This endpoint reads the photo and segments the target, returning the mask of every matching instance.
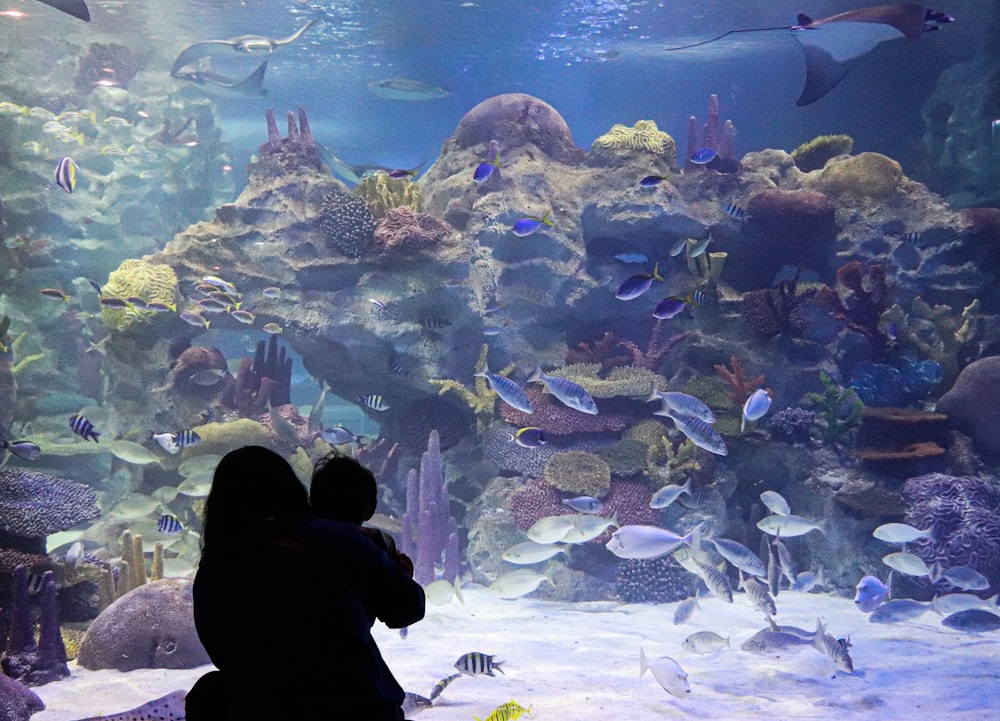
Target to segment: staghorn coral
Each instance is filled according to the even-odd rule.
[[[830,135],[820,135],[794,149],[790,155],[799,169],[806,172],[823,168],[828,160],[839,155],[849,155],[853,150],[854,141],[849,135],[841,134],[834,134]]]
[[[980,302],[977,298],[958,314],[950,306],[942,305],[931,306],[917,296],[911,303],[909,313],[905,312],[898,303],[884,311],[881,317],[882,322],[895,324],[898,343],[915,348],[922,357],[930,359],[941,365],[944,384],[951,383],[958,373],[963,351],[967,345],[984,336],[984,320],[980,312]]]
[[[579,342],[575,348],[568,349],[565,358],[567,364],[575,364],[596,363],[600,364],[602,372],[606,372],[615,367],[626,365],[631,359],[631,355],[615,351],[628,350],[623,340],[618,338],[613,332],[607,331],[601,337],[589,342]]]
[[[421,192],[419,186],[409,178],[391,178],[385,171],[378,171],[362,178],[360,183],[352,190],[355,194],[364,199],[367,204],[368,208],[376,219],[383,219],[391,209],[404,207],[413,212],[419,212],[421,204]]]
[[[658,369],[666,357],[677,344],[693,335],[693,331],[685,331],[667,337],[667,329],[671,326],[667,321],[658,319],[653,325],[645,351],[629,340],[623,340],[619,342],[632,353],[633,365],[652,370]]]
[[[362,198],[344,190],[334,189],[324,198],[319,216],[316,222],[326,241],[328,246],[351,258],[359,258],[370,249],[372,237],[376,224],[375,218]]]
[[[638,150],[660,156],[673,168],[676,164],[676,146],[672,137],[658,129],[655,122],[651,120],[638,120],[632,128],[621,124],[615,124],[606,134],[599,137],[593,143],[591,153],[599,157],[614,157],[620,150]]]
[[[618,567],[612,589],[612,595],[626,603],[670,603],[677,602],[694,595],[697,585],[696,577],[686,571],[672,555],[655,559],[626,559]]]
[[[543,473],[546,480],[555,488],[576,495],[587,495],[600,498],[608,493],[611,480],[611,470],[609,464],[598,455],[584,451],[566,451],[552,456],[546,464]]]
[[[174,303],[178,290],[177,278],[172,268],[166,265],[154,264],[138,259],[125,259],[116,270],[111,272],[107,283],[102,290],[104,295],[123,299],[133,296],[141,297],[146,302]],[[136,325],[148,322],[157,314],[153,311],[129,306],[124,308],[115,308],[101,307],[101,318],[105,325],[117,332],[127,331]]]
[[[719,375],[728,382],[731,388],[731,400],[735,406],[741,407],[750,395],[764,384],[767,376],[761,375],[751,378],[747,378],[741,361],[738,356],[733,355],[730,360],[730,367],[728,368],[723,364],[717,364],[713,367]]]
[[[384,251],[396,249],[413,249],[420,250],[433,247],[455,232],[451,225],[429,214],[417,212],[405,207],[395,207],[388,210],[384,216],[376,222],[372,240]]]

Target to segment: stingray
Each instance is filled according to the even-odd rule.
[[[121,712],[82,719],[79,721],[163,721],[167,719],[185,719],[185,700],[186,692],[182,690],[177,690],[130,710]]]
[[[91,21],[89,10],[84,0],[39,0],[40,2],[86,22]]]
[[[954,18],[920,4],[904,3],[856,9],[816,20],[799,13],[796,25],[771,27],[734,29],[705,41],[667,49],[673,51],[696,47],[717,41],[737,33],[790,30],[803,49],[806,62],[806,79],[804,87],[796,103],[799,107],[811,104],[827,94],[869,53],[882,42],[905,37],[910,40],[918,40],[923,33],[937,30],[941,24],[953,22]]]
[[[262,86],[268,63],[265,59],[253,73],[243,80],[233,79],[210,70],[193,70],[181,71],[174,75],[177,79],[188,81],[198,85],[205,91],[211,94],[228,97],[262,97],[268,93]]]
[[[302,28],[286,38],[274,38],[258,35],[242,35],[227,39],[199,41],[185,48],[177,58],[171,71],[171,75],[178,77],[181,69],[221,49],[229,48],[237,52],[250,53],[260,50],[265,50],[270,54],[277,48],[291,43],[296,40],[315,23],[314,19],[308,21]]]

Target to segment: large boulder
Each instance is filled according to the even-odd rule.
[[[1000,402],[1000,356],[991,356],[975,361],[962,370],[951,389],[938,400],[937,410],[948,415],[950,426],[970,436],[980,449],[992,453],[1000,453],[1000,416],[996,411]]]
[[[146,668],[185,669],[207,664],[211,662],[196,633],[193,617],[192,581],[188,579],[168,578],[145,584],[124,595],[109,606],[94,620],[81,643],[77,660],[80,665],[91,670],[111,668],[124,671]]]

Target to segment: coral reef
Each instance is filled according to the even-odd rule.
[[[604,374],[614,367],[626,365],[632,358],[631,353],[623,353],[619,351],[628,351],[624,340],[618,338],[613,332],[605,331],[602,336],[589,342],[583,341],[577,343],[576,347],[566,350],[566,364],[599,364]]]
[[[611,593],[625,603],[674,603],[694,595],[697,586],[696,577],[684,569],[670,554],[665,557],[654,559],[626,559],[618,566]]]
[[[126,259],[109,276],[107,284],[103,288],[104,296],[125,299],[129,297],[141,297],[146,303],[153,302],[173,304],[178,291],[177,277],[170,266],[162,264],[155,264],[139,259]],[[110,328],[118,333],[132,329],[136,325],[149,322],[156,315],[155,311],[137,307],[131,305],[121,308],[101,307],[101,320]]]
[[[290,392],[292,361],[284,347],[278,343],[277,336],[273,334],[268,342],[260,341],[256,344],[254,359],[244,358],[237,373],[233,389],[233,407],[243,416],[257,416],[264,412],[268,405],[277,406],[290,403]]]
[[[347,191],[334,188],[324,199],[321,212],[316,222],[329,247],[337,250],[342,254],[350,258],[360,258],[368,252],[371,246],[372,236],[376,226],[375,218],[363,199]]]
[[[616,123],[606,134],[599,137],[594,141],[591,150],[592,157],[602,160],[614,158],[619,152],[636,150],[659,156],[671,167],[676,167],[676,146],[672,137],[658,129],[655,122],[651,120],[639,120],[631,127]]]
[[[90,626],[80,646],[77,662],[85,668],[130,671],[142,668],[187,669],[210,663],[210,659],[199,641],[192,622],[192,581],[188,579],[168,578],[144,584],[120,597],[100,614]]]
[[[937,563],[945,570],[957,566],[966,566],[975,569],[989,579],[991,587],[980,592],[984,598],[1000,591],[1000,490],[995,479],[983,477],[958,477],[933,473],[908,479],[903,486],[903,497],[906,504],[906,522],[918,528],[933,530],[932,539],[920,539],[910,545],[910,549],[931,565]],[[934,585],[937,592],[952,591],[945,582]]]
[[[268,141],[259,146],[257,162],[251,163],[247,170],[248,179],[255,184],[265,184],[270,180],[305,170],[319,171],[324,167],[318,147],[313,137],[308,119],[304,109],[299,106],[297,122],[295,113],[289,110],[286,115],[288,133],[286,138],[281,138],[273,112],[269,109],[265,111],[268,134]]]
[[[901,166],[894,160],[878,153],[866,152],[857,155],[832,160],[826,163],[816,182],[817,188],[829,195],[845,195],[877,200],[884,199],[896,192],[904,176]]]
[[[748,379],[742,363],[739,357],[734,355],[730,360],[729,369],[723,364],[718,364],[714,366],[716,373],[730,385],[731,391],[730,398],[735,406],[741,407],[753,391],[763,386],[767,376],[762,374]]]
[[[648,445],[640,440],[624,439],[610,445],[601,447],[595,450],[595,454],[606,461],[610,469],[611,474],[616,477],[631,477],[642,473],[647,467]]]
[[[0,674],[0,721],[28,721],[33,714],[45,709],[45,705],[37,694],[32,691],[23,684],[8,677],[4,674]]]
[[[750,216],[752,224],[763,232],[771,242],[765,247],[769,254],[780,254],[779,263],[770,262],[776,271],[783,264],[812,264],[817,257],[810,245],[822,236],[832,236],[835,229],[835,207],[825,194],[809,189],[790,190],[779,188],[766,188],[753,194],[746,203],[745,209]],[[757,247],[756,252],[760,253],[764,248]]]
[[[407,177],[401,178],[393,178],[383,171],[378,171],[362,178],[360,182],[353,190],[355,194],[363,198],[367,204],[368,208],[376,219],[383,219],[390,209],[403,207],[415,213],[420,211],[421,201],[421,194],[419,185]]]
[[[430,248],[443,241],[456,231],[448,224],[429,214],[416,212],[406,207],[392,207],[375,224],[373,234],[374,243],[385,252],[396,249],[405,250],[424,250]]]
[[[918,296],[910,304],[909,312],[905,312],[899,304],[893,305],[882,314],[882,320],[885,324],[894,323],[898,344],[915,348],[921,357],[929,359],[939,364],[942,378],[945,383],[953,382],[969,350],[986,335],[979,299],[974,300],[958,314],[951,307],[943,304],[931,306]]]
[[[199,410],[218,402],[226,393],[232,393],[234,380],[229,372],[225,356],[219,348],[204,346],[190,346],[183,351],[171,365],[171,372],[169,378],[170,392],[177,402],[186,402],[200,405]],[[222,371],[216,382],[201,382],[204,376],[215,371]]]
[[[687,153],[685,161],[685,170],[699,167],[690,160],[700,148],[705,148],[717,151],[717,156],[705,166],[722,173],[734,173],[740,169],[740,162],[733,157],[732,141],[736,131],[731,119],[720,123],[718,94],[711,94],[708,99],[705,124],[701,129],[701,142],[699,143],[699,126],[696,116],[690,116],[688,123],[688,132]]]
[[[0,546],[35,553],[45,553],[45,536],[70,528],[80,522],[97,518],[100,514],[95,493],[89,486],[45,474],[13,467],[0,468]]]
[[[790,154],[797,167],[804,172],[821,169],[831,158],[842,155],[850,155],[853,150],[854,142],[850,135],[838,134],[820,135],[794,149]]]
[[[772,436],[790,443],[800,443],[808,441],[817,416],[816,412],[797,407],[791,407],[778,411],[770,417],[767,427]]]
[[[817,414],[821,422],[825,426],[824,439],[829,443],[846,443],[845,434],[855,428],[860,422],[862,403],[851,389],[841,387],[830,374],[820,371],[820,379],[823,389],[822,393],[816,392],[807,393],[803,400],[817,408]]]
[[[585,451],[568,451],[554,454],[546,463],[543,473],[546,481],[556,489],[575,495],[585,495],[601,498],[608,494],[611,481],[611,470],[609,464],[599,456]]]
[[[530,385],[524,389],[534,410],[531,414],[517,410],[504,403],[499,405],[499,415],[505,421],[518,427],[531,425],[539,427],[547,434],[558,436],[567,436],[579,433],[594,433],[608,431],[621,431],[628,427],[634,419],[634,413],[623,410],[617,411],[612,408],[601,408],[601,412],[595,415],[582,413],[566,406],[546,393],[541,387]]]
[[[882,315],[887,309],[891,301],[887,277],[888,267],[884,264],[874,263],[865,268],[861,261],[852,261],[837,269],[837,288],[820,287],[816,294],[817,302],[836,319],[844,323],[848,328],[865,336],[877,354],[884,351],[888,336],[881,330]]]
[[[861,409],[858,437],[859,448],[853,453],[857,459],[871,463],[876,463],[892,475],[901,476],[913,475],[909,465],[902,461],[915,461],[944,456],[948,441],[945,427],[946,415],[917,409],[867,406]]]
[[[70,676],[66,651],[59,628],[59,613],[56,586],[52,571],[46,571],[42,577],[39,630],[39,639],[35,643],[29,597],[28,568],[22,565],[15,569],[13,575],[13,601],[10,613],[10,630],[1,663],[4,674],[29,686],[41,685]]]
[[[533,145],[550,157],[562,162],[571,163],[579,162],[583,156],[582,151],[575,146],[570,129],[559,113],[547,103],[531,96],[518,93],[509,93],[488,98],[471,109],[461,119],[451,140],[458,148],[463,149],[481,145],[485,147],[492,141],[496,142],[505,154],[516,148],[528,144]]]
[[[863,361],[854,368],[849,385],[866,405],[879,407],[902,406],[924,399],[942,380],[942,369],[940,365],[931,360],[917,362],[907,358],[894,359],[896,365],[880,364]]]
[[[552,455],[563,450],[550,443],[538,448],[524,448],[513,441],[512,436],[518,430],[516,426],[503,423],[497,423],[479,435],[483,457],[494,464],[502,471],[508,473],[515,473],[535,478],[542,476],[545,464]]]
[[[656,371],[677,344],[691,336],[692,331],[685,331],[668,336],[669,322],[658,319],[653,325],[645,351],[629,340],[622,340],[621,344],[630,350],[634,366]]]
[[[127,89],[135,75],[146,68],[148,61],[144,53],[116,44],[92,43],[84,54],[80,58],[75,83],[77,92],[85,98],[98,85],[106,87],[111,86]]]
[[[937,401],[937,410],[948,415],[950,426],[970,436],[980,449],[993,454],[1000,453],[1000,419],[996,411],[1000,404],[1000,356],[990,356],[975,361],[964,368],[949,391]]]

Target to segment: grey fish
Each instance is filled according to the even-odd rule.
[[[697,446],[716,454],[725,456],[729,453],[721,436],[710,424],[698,417],[673,411],[666,407],[652,414],[669,417],[683,434]]]
[[[697,596],[686,599],[679,603],[674,613],[673,620],[673,625],[680,625],[686,623],[692,616],[696,608],[699,608]]]
[[[598,410],[596,404],[590,394],[580,385],[566,378],[555,376],[550,376],[542,372],[540,367],[536,366],[535,371],[528,377],[527,382],[540,382],[544,384],[548,391],[554,395],[566,406],[587,414],[597,414]]]
[[[775,604],[773,599],[768,592],[766,585],[753,576],[745,577],[741,575],[740,586],[757,608],[768,616],[774,616],[777,612]]]
[[[817,649],[826,654],[839,670],[849,673],[854,673],[853,661],[848,651],[849,642],[844,639],[838,639],[827,633],[820,635],[818,632],[814,645]]]
[[[928,538],[932,539],[932,529],[922,531],[910,525],[901,523],[889,523],[878,526],[872,533],[873,537],[888,543],[897,544],[902,544],[912,542],[922,538]]]
[[[780,538],[780,530],[779,533],[775,538],[773,543],[777,552],[782,572],[788,580],[790,584],[795,585],[797,578],[797,567],[790,551]]]
[[[929,568],[924,561],[920,557],[908,552],[898,552],[888,554],[882,558],[883,562],[891,568],[904,574],[918,577],[929,576],[931,572]]]
[[[371,91],[380,97],[391,100],[420,101],[437,99],[448,97],[450,93],[443,88],[419,81],[407,78],[390,78],[369,83],[368,86]]]
[[[787,538],[801,536],[813,530],[817,530],[825,534],[826,521],[813,521],[794,514],[774,515],[766,517],[757,522],[757,528],[770,535],[778,535],[779,533]]]
[[[818,618],[816,629],[812,631],[789,625],[778,625],[771,616],[766,619],[769,625],[769,629],[774,632],[780,632],[795,635],[811,644],[813,643],[818,634],[822,633],[824,629],[821,622]]]
[[[808,571],[804,571],[797,574],[795,581],[791,586],[791,590],[807,593],[817,587],[826,587],[826,580],[824,576],[822,566],[818,572]]]
[[[321,389],[318,397],[309,413],[307,426],[310,431],[321,431],[323,427],[322,422],[325,411],[325,407],[327,388],[325,381],[321,381],[320,384]]]
[[[972,608],[997,609],[998,594],[988,599],[983,599],[974,594],[960,593],[952,593],[934,597],[931,603],[933,610],[940,615],[948,615]]]
[[[700,655],[711,653],[721,649],[723,646],[730,647],[730,637],[723,637],[719,634],[713,631],[702,631],[689,635],[682,643],[682,648]]]
[[[211,55],[219,50],[228,48],[237,52],[250,53],[259,50],[265,50],[269,53],[273,53],[276,48],[292,43],[296,40],[315,23],[314,19],[308,21],[302,28],[286,38],[272,38],[265,36],[248,34],[226,39],[199,41],[183,49],[175,61],[170,73],[173,77],[178,77],[182,68],[193,64],[200,59]]]
[[[475,377],[484,377],[490,389],[498,395],[500,399],[512,407],[525,413],[533,413],[533,408],[524,390],[514,381],[504,376],[490,373],[487,366],[482,371],[475,373]]]
[[[767,571],[760,559],[747,547],[733,540],[721,538],[711,538],[710,540],[715,546],[720,555],[733,565],[753,576],[767,577]]]
[[[790,515],[790,508],[787,502],[778,492],[769,490],[761,493],[760,498],[764,504],[773,514],[780,515]]]
[[[185,719],[185,697],[187,693],[185,690],[176,690],[166,695],[148,702],[131,710],[113,714],[86,718],[79,721],[162,721],[166,719]]]
[[[885,602],[877,607],[869,616],[869,623],[892,623],[912,619],[921,614],[930,608],[929,604],[921,603],[911,599],[894,599]]]
[[[710,591],[717,597],[728,603],[732,603],[732,587],[728,577],[713,566],[692,557],[691,560],[698,570],[699,575],[706,584]]]
[[[195,384],[201,386],[211,386],[219,383],[224,376],[228,374],[228,369],[212,368],[205,368],[191,374],[188,379]]]
[[[649,507],[655,509],[660,509],[668,507],[682,495],[685,493],[690,493],[691,483],[691,475],[683,485],[671,485],[665,486],[657,490],[650,499]]]
[[[944,618],[941,623],[945,626],[957,630],[975,633],[975,632],[990,631],[1000,629],[1000,614],[980,608],[972,608],[954,613]]]
[[[767,574],[768,587],[772,596],[778,596],[780,589],[780,582],[782,573],[780,564],[770,542],[769,542],[764,535],[763,539],[767,546],[768,555]]]
[[[964,566],[956,566],[948,569],[940,576],[953,586],[965,590],[978,591],[990,588],[991,583],[985,576],[974,569]]]
[[[405,692],[404,699],[402,706],[402,710],[407,717],[413,716],[431,707],[434,703],[429,699],[413,692]]]
[[[773,631],[769,629],[759,631],[740,645],[741,650],[764,655],[780,656],[787,652],[795,652],[800,650],[804,647],[812,645],[812,640],[802,639],[797,635],[780,631]]]
[[[682,413],[700,418],[708,423],[716,423],[716,418],[712,410],[701,400],[691,395],[679,392],[661,392],[654,388],[647,402],[659,399],[673,412]]]

